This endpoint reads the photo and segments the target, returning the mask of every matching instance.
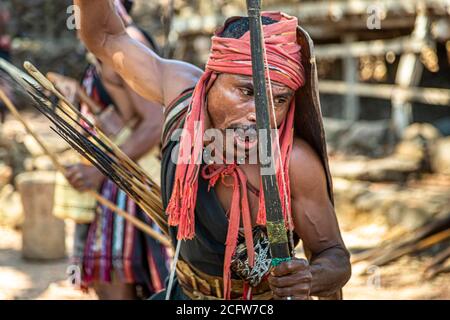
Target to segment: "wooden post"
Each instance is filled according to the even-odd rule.
[[[360,105],[360,101],[359,96],[352,90],[358,81],[358,60],[350,55],[346,55],[343,60],[344,64],[344,80],[350,88],[345,95],[343,113],[345,119],[353,121],[357,121],[359,117]],[[354,42],[355,42],[356,38],[354,34],[344,35],[343,39],[345,44],[349,45]]]
[[[396,77],[395,83],[402,88],[406,88],[418,85],[422,76],[423,66],[417,54],[409,52],[405,52],[400,59]],[[400,137],[404,129],[413,121],[412,108],[412,104],[405,95],[401,93],[393,97],[392,102],[392,115],[391,115],[395,130]],[[419,6],[415,24],[415,28],[412,34],[412,39],[418,41],[422,41],[427,37],[429,28],[429,20],[425,13],[425,9],[423,6]]]
[[[320,80],[319,87],[321,93],[345,95],[349,90],[353,90],[354,93],[360,96],[382,99],[392,100],[396,96],[400,94],[404,95],[409,101],[412,101],[430,105],[447,107],[450,106],[450,90],[448,89],[421,87],[416,87],[402,88],[398,86],[389,84],[372,84],[358,83],[351,88],[345,81]]]

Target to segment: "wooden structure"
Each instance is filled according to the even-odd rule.
[[[392,108],[391,116],[398,135],[412,120],[412,100],[449,107],[448,90],[428,88],[418,88],[425,67],[435,72],[437,68],[436,42],[445,42],[450,53],[450,5],[448,0],[419,0],[399,1],[395,0],[303,1],[268,1],[264,3],[264,10],[281,10],[298,17],[301,24],[309,32],[316,44],[315,50],[319,66],[322,61],[331,60],[335,63],[341,60],[343,68],[341,77],[344,82],[321,81],[321,92],[328,94],[339,94],[344,96],[344,106],[342,114],[346,118],[354,121],[358,120],[360,112],[360,95],[390,100]],[[177,44],[183,39],[192,40],[194,36],[209,35],[219,24],[223,23],[225,16],[245,14],[239,4],[231,1],[233,5],[221,10],[222,14],[217,14],[218,9],[210,9],[216,14],[206,15],[202,13],[183,15],[183,8],[179,8],[180,14],[174,18],[171,39],[178,39]],[[359,60],[367,56],[398,59],[398,65],[393,85],[359,83]],[[187,51],[192,50],[193,45],[185,47]],[[437,99],[429,99],[430,95]]]

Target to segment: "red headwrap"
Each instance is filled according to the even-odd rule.
[[[195,234],[195,209],[198,185],[198,179],[203,147],[203,141],[206,95],[219,73],[227,73],[252,76],[250,33],[246,32],[240,39],[219,37],[223,29],[218,30],[212,40],[211,53],[205,71],[195,88],[185,122],[179,148],[179,159],[176,170],[173,192],[167,208],[169,216],[169,225],[178,226],[178,239],[192,239]],[[304,71],[301,61],[301,48],[297,41],[297,19],[282,13],[272,12],[265,12],[261,14],[278,22],[263,26],[264,40],[270,79],[283,84],[296,91],[304,84]],[[234,179],[232,200],[229,216],[229,225],[227,234],[224,267],[224,297],[229,299],[230,289],[230,265],[232,256],[236,246],[241,214],[243,222],[248,255],[250,265],[253,265],[254,254],[250,213],[247,195],[247,180],[245,175],[238,165],[214,165],[206,166],[202,174],[204,178],[208,179],[213,187],[220,177],[230,176]],[[295,102],[293,98],[286,118],[280,128],[280,145],[282,169],[278,160],[276,164],[276,174],[279,186],[285,220],[290,211],[290,193],[288,172],[290,155],[293,141],[293,127],[295,107]],[[265,226],[266,221],[264,199],[264,194],[260,191],[259,207],[257,223]],[[284,174],[286,184],[282,183]],[[227,20],[226,24],[234,19]]]

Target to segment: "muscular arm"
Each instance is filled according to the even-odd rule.
[[[131,117],[136,118],[138,121],[131,134],[127,139],[120,147],[129,157],[135,161],[139,159],[159,143],[161,135],[163,120],[163,113],[161,105],[145,99],[139,95],[119,76],[115,72],[111,67],[103,65],[102,69],[103,79],[106,83],[113,81],[112,85],[121,88],[125,99],[129,102],[124,105],[118,105],[119,109],[126,114],[125,118],[128,119]],[[126,29],[127,34],[132,38],[138,41],[148,47],[151,45],[140,30],[134,26],[128,26]]]
[[[159,57],[151,50],[128,35],[119,17],[115,12],[112,0],[74,0],[74,4],[80,8],[80,35],[87,48],[105,63],[113,67],[116,72],[123,78],[132,89],[148,100],[153,101],[161,105],[167,105],[186,88],[194,86],[203,72],[193,65],[179,61],[163,59]]]
[[[314,296],[329,296],[337,292],[350,279],[351,269],[348,252],[343,242],[334,210],[328,195],[326,178],[322,164],[318,157],[309,145],[304,141],[296,140],[293,148],[290,169],[292,204],[292,209],[294,216],[295,231],[302,240],[304,245],[311,252],[310,265],[310,271],[312,275],[311,290],[310,294]]]
[[[125,85],[125,87],[129,96],[135,112],[137,116],[140,120],[130,136],[128,138],[120,147],[124,153],[126,153],[131,159],[136,160],[140,158],[159,143],[161,137],[161,133],[163,122],[163,114],[161,106],[153,102],[146,100],[135,92],[129,86]]]

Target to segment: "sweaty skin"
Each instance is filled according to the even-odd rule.
[[[329,198],[324,169],[318,157],[309,145],[300,139],[295,139],[290,164],[290,176],[293,219],[296,233],[302,240],[310,255],[310,260],[296,259],[281,264],[272,271],[269,280],[275,299],[284,299],[288,297],[295,299],[308,299],[310,295],[327,297],[334,294],[341,289],[350,277],[351,271],[349,255],[342,240],[334,209]],[[106,0],[74,0],[75,4],[79,5],[81,10],[81,37],[89,49],[106,64],[111,65],[131,87],[147,99],[166,105],[173,101],[183,90],[195,86],[202,73],[198,68],[180,61],[162,59],[127,35],[120,20],[113,10],[111,2]],[[206,127],[224,130],[230,127],[254,125],[256,121],[252,82],[250,77],[236,75],[222,74],[218,78],[207,95],[208,113]],[[293,92],[281,84],[273,83],[271,88],[274,92],[277,126],[284,120]],[[229,209],[231,197],[231,190],[221,184],[217,184],[216,191],[225,210]],[[250,182],[255,186],[259,186],[259,168],[255,165],[241,165]],[[258,201],[254,195],[249,194],[249,201],[254,222],[257,209]],[[276,126],[272,118],[272,127]]]

